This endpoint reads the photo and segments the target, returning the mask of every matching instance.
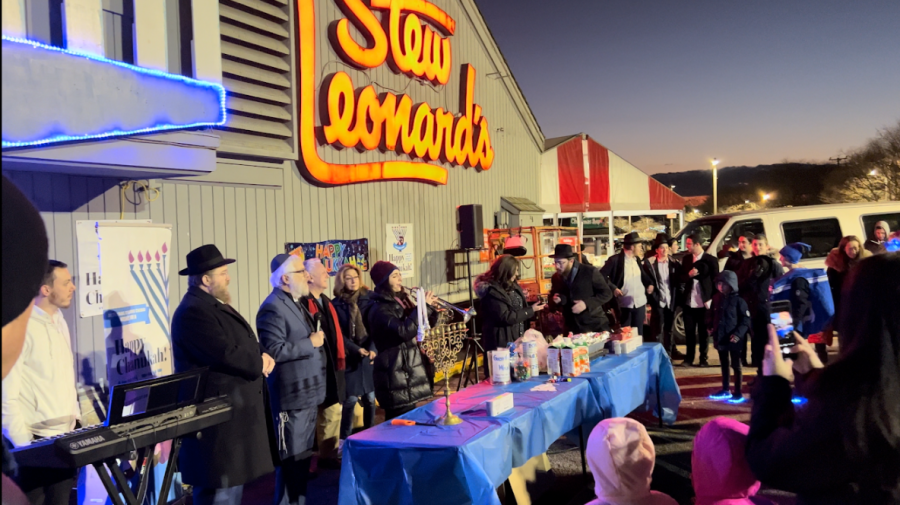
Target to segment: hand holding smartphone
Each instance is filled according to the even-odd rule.
[[[778,338],[779,347],[783,355],[788,355],[790,350],[795,344],[793,321],[791,313],[791,306],[788,300],[771,302],[770,307],[770,322],[775,328]]]

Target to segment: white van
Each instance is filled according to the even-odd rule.
[[[844,236],[855,235],[864,242],[872,237],[875,223],[886,220],[892,232],[900,228],[900,202],[877,202],[778,208],[704,217],[688,223],[676,236],[683,251],[685,238],[693,234],[699,234],[708,253],[717,257],[725,244],[729,242],[736,251],[737,238],[744,233],[763,234],[767,237],[770,246],[777,252],[787,243],[803,242],[812,246],[811,251],[803,256],[800,265],[805,268],[824,268],[825,258]],[[719,266],[725,265],[723,257]]]
[[[699,235],[708,253],[717,257],[725,244],[730,243],[735,251],[738,237],[744,233],[763,234],[767,237],[770,247],[777,251],[787,243],[801,242],[809,244],[812,250],[801,258],[800,265],[804,268],[825,268],[825,258],[844,236],[855,235],[864,243],[873,236],[874,226],[879,221],[887,222],[892,232],[900,229],[900,202],[881,202],[877,203],[858,203],[778,208],[717,215],[700,218],[689,223],[674,237],[680,242],[680,250],[684,251],[686,238],[693,234]],[[677,343],[684,343],[684,325],[678,308],[673,328]],[[721,270],[728,258],[719,258]]]

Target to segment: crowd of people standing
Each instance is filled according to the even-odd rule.
[[[564,314],[568,327],[576,332],[610,330],[610,313],[675,351],[666,322],[677,307],[687,310],[694,326],[684,362],[690,366],[700,345],[699,367],[704,365],[708,328],[723,358],[723,386],[727,391],[729,364],[737,374],[735,394],[740,394],[740,351],[751,334],[753,365],[761,367],[749,426],[716,419],[698,433],[693,454],[697,503],[749,503],[761,483],[796,493],[803,504],[890,504],[900,500],[900,253],[871,252],[858,237],[845,237],[826,259],[827,273],[800,267],[809,246],[798,242],[782,248],[775,259],[762,236],[746,236],[722,273],[697,236],[687,238],[688,254],[679,263],[671,256],[673,241],[661,233],[646,255],[636,235],[627,240],[629,247],[602,270],[582,262],[570,245],[556,246],[550,305]],[[341,457],[342,442],[352,431],[351,414],[361,402],[365,428],[374,424],[375,399],[391,420],[432,396],[434,369],[418,342],[418,305],[407,293],[398,267],[380,260],[369,270],[374,288],[365,287],[359,268],[341,267],[332,299],[325,294],[329,277],[321,262],[280,253],[270,263],[272,292],[261,305],[254,329],[230,303],[228,259],[212,244],[190,251],[183,271],[189,287],[172,319],[172,339],[176,373],[207,366],[206,397],[226,395],[232,400],[233,419],[182,440],[179,469],[197,504],[240,504],[245,483],[275,471],[277,504],[305,504],[306,484],[315,467],[314,457],[333,462]],[[47,259],[47,237],[42,218],[19,190],[3,178],[3,427],[17,445],[69,431],[79,425],[68,330],[58,311],[71,303],[75,288],[65,263]],[[649,490],[655,455],[644,426],[629,419],[604,420],[588,439],[587,457],[595,476],[597,503],[672,503],[669,498]],[[503,255],[478,279],[477,289],[486,307],[485,342],[498,347],[522,336],[529,319],[546,307],[542,301],[529,305],[517,282],[519,267],[515,257]],[[3,444],[3,503],[68,503],[73,475],[18,467]],[[784,357],[772,325],[761,324],[768,300],[790,298],[795,330],[794,360]],[[842,341],[837,359],[827,365],[816,346],[836,332]],[[437,323],[436,296],[423,292],[430,324]],[[649,329],[637,326],[648,304],[656,315]],[[810,400],[801,410],[792,405],[793,388]],[[618,301],[619,312],[608,312],[611,302]]]

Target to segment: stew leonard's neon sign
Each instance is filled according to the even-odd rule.
[[[380,97],[372,85],[357,90],[348,74],[340,71],[322,81],[322,100],[317,102],[315,82],[316,64],[315,0],[297,0],[299,19],[300,85],[300,143],[304,163],[310,175],[322,184],[335,185],[394,179],[416,180],[437,184],[447,184],[447,169],[428,160],[489,170],[494,160],[487,119],[482,115],[482,108],[474,102],[475,69],[470,65],[463,65],[461,111],[456,113],[422,103],[415,104],[409,96],[386,92]],[[440,8],[424,0],[371,0],[371,9],[361,0],[334,0],[364,37],[367,44],[361,45],[351,36],[349,19],[341,19],[336,24],[330,38],[334,49],[348,62],[361,69],[373,69],[388,62],[395,71],[437,84],[445,84],[449,81],[452,58],[450,39],[456,28],[456,22]],[[389,161],[349,164],[333,164],[320,159],[317,150],[317,138],[324,138],[326,144],[368,150],[397,151],[425,161]],[[322,116],[321,134],[317,136],[316,107],[319,103],[327,104]],[[386,23],[375,16],[374,9],[380,10]]]

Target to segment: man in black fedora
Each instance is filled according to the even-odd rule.
[[[608,331],[610,329],[608,320],[604,312],[603,305],[612,299],[612,293],[609,286],[600,271],[588,264],[582,264],[576,260],[576,254],[569,244],[556,244],[553,258],[556,271],[551,280],[551,309],[562,310],[568,331],[577,333]]]
[[[638,335],[644,336],[644,322],[646,318],[646,306],[649,296],[654,290],[652,280],[641,264],[643,253],[643,242],[637,232],[631,232],[624,237],[622,251],[608,259],[601,269],[601,273],[608,279],[619,304],[620,321],[623,326],[630,326],[635,328]]]
[[[275,361],[263,352],[251,326],[230,304],[228,265],[235,261],[224,258],[215,245],[204,245],[187,254],[187,267],[178,273],[188,277],[188,290],[174,314],[172,322],[172,340],[176,373],[209,366],[205,397],[228,396],[233,404],[233,420],[201,431],[198,436],[183,439],[179,463],[184,482],[193,486],[193,504],[198,505],[240,505],[244,484],[273,471],[277,449],[274,443],[274,428],[267,404],[268,399],[265,378],[274,369]]]

